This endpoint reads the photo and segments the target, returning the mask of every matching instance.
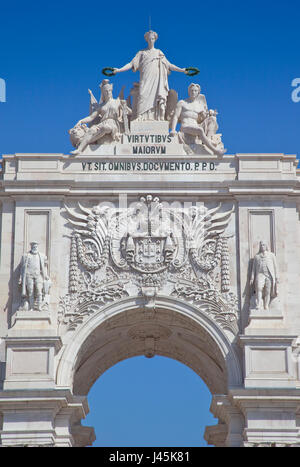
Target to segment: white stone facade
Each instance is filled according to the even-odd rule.
[[[88,410],[86,395],[93,383],[105,370],[123,359],[137,355],[164,355],[185,363],[202,377],[213,395],[212,411],[219,421],[216,427],[206,427],[205,439],[216,446],[274,446],[299,445],[300,369],[299,349],[300,321],[300,223],[299,219],[300,185],[296,156],[280,154],[242,154],[218,156],[207,154],[181,154],[174,142],[166,143],[167,154],[133,155],[131,142],[125,151],[120,142],[114,146],[90,147],[81,155],[45,154],[26,154],[4,155],[0,190],[1,212],[0,355],[2,388],[0,393],[1,441],[2,446],[28,445],[81,446],[91,444],[94,438],[93,430],[80,425]],[[22,256],[28,252],[32,241],[38,241],[40,253],[47,257],[51,289],[48,310],[20,310],[19,268]],[[278,273],[277,295],[266,310],[256,308],[253,292],[250,286],[252,260],[258,251],[261,239],[265,241],[276,258]],[[143,121],[138,123],[143,127],[138,134],[146,134]]]

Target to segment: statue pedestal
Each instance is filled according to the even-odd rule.
[[[130,125],[130,132],[122,134],[120,141],[109,144],[89,144],[86,148],[80,155],[76,155],[77,161],[79,157],[104,156],[130,156],[140,159],[142,155],[148,157],[173,156],[187,156],[187,146],[179,142],[178,135],[171,137],[169,133],[169,121],[143,121],[133,120]],[[194,144],[197,154],[211,156],[203,146]],[[108,163],[105,168],[114,167]],[[189,153],[194,154],[190,148]]]
[[[48,330],[52,328],[52,323],[50,311],[45,312],[32,310],[26,311],[22,310],[18,310],[15,314],[13,318],[12,330],[16,332],[20,330],[31,330],[35,329],[42,330]]]
[[[169,122],[167,121],[155,121],[157,120],[149,121],[141,121],[135,120],[131,122],[130,127],[130,132],[136,134],[168,134],[169,132]]]
[[[277,297],[271,301],[269,309],[260,309],[256,308],[255,303],[254,296],[251,297],[249,312],[249,320],[248,325],[245,330],[245,334],[251,334],[254,329],[282,328],[284,324],[284,320],[283,309],[282,305],[281,300]]]
[[[268,333],[270,329],[282,330],[279,332],[283,332],[284,326],[285,325],[282,310],[276,307],[272,307],[268,310],[262,309],[250,308],[249,313],[248,325],[245,329],[245,335],[251,335],[255,334]]]
[[[250,309],[250,313],[249,315],[250,319],[256,319],[260,320],[261,319],[282,319],[283,317],[282,312],[279,310],[278,309],[274,310],[261,310],[254,308],[256,309]]]

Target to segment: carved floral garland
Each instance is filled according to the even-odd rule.
[[[209,271],[215,268],[219,262],[222,254],[223,240],[220,236],[217,241],[217,243],[214,258],[211,262],[206,259],[205,261],[201,260],[198,256],[198,250],[194,248],[190,248],[190,253],[193,260],[201,269],[208,272]]]
[[[77,243],[77,245],[78,257],[82,265],[89,271],[94,271],[101,268],[107,261],[109,256],[109,237],[106,237],[102,255],[98,257],[96,261],[92,261],[91,259],[87,259],[86,255],[85,254],[85,248],[82,240],[79,234],[76,234],[75,236]]]

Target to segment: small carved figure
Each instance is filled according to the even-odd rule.
[[[100,104],[92,106],[92,113],[87,117],[78,121],[74,128],[69,131],[72,143],[78,146],[76,150],[72,151],[72,154],[79,154],[90,144],[100,141],[106,135],[110,135],[112,140],[118,141],[120,138],[120,122],[125,120],[125,128],[127,121],[127,115],[131,115],[131,109],[127,107],[126,102],[118,98],[114,99],[112,94],[113,86],[107,79],[104,79],[100,85],[101,91],[101,95]],[[95,122],[88,128],[85,124]]]
[[[256,294],[256,308],[261,310],[264,309],[268,311],[271,300],[277,296],[277,286],[278,282],[276,259],[274,254],[269,251],[266,242],[260,241],[258,254],[254,258],[253,262],[250,282],[250,286],[253,286]]]
[[[199,138],[202,143],[204,144],[217,155],[222,155],[226,152],[220,138],[216,133],[218,127],[216,119],[217,112],[212,110],[208,110],[206,100],[204,95],[200,93],[201,89],[200,85],[192,83],[188,88],[189,98],[178,101],[171,125],[171,131],[170,135],[173,136],[176,134],[176,126],[178,122],[181,122],[180,132],[183,133],[183,141],[186,135]]]
[[[20,276],[19,283],[22,287],[22,292],[23,308],[27,310],[30,309],[41,310],[43,302],[46,296],[47,303],[49,304],[49,292],[51,283],[47,274],[47,257],[38,251],[38,243],[34,241],[30,243],[31,247],[30,251],[22,257],[20,269]]]
[[[180,68],[170,63],[161,50],[155,48],[154,45],[158,37],[157,33],[153,31],[149,31],[145,33],[144,37],[148,44],[147,48],[138,52],[131,62],[120,68],[113,69],[114,74],[130,70],[136,71],[139,70],[140,74],[140,80],[138,88],[136,116],[138,120],[164,120],[165,116],[166,106],[169,88],[168,83],[168,74],[172,71],[182,72],[188,74],[187,68]]]

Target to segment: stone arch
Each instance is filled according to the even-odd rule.
[[[206,314],[191,304],[171,297],[157,297],[155,309],[146,309],[142,298],[127,298],[106,306],[99,312],[91,316],[76,329],[67,333],[62,351],[59,357],[57,373],[57,386],[70,388],[75,395],[87,395],[90,388],[102,373],[115,364],[127,358],[143,354],[149,357],[155,354],[173,358],[190,367],[204,380],[212,394],[227,394],[228,388],[239,387],[242,382],[242,376],[240,360],[236,348],[235,337],[232,333],[225,331]]]

